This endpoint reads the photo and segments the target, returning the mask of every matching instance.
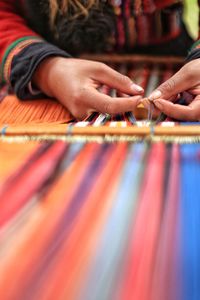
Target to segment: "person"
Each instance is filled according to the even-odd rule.
[[[59,101],[78,119],[85,119],[92,111],[114,114],[133,110],[142,100],[144,90],[125,75],[121,74],[102,63],[81,59],[79,54],[90,53],[108,53],[115,52],[181,55],[187,55],[189,49],[193,43],[193,39],[189,35],[182,20],[183,12],[183,1],[173,0],[90,0],[34,0],[0,0],[0,46],[1,82],[7,82],[20,99],[34,99],[44,95],[55,98]],[[154,102],[156,107],[171,117],[188,120],[200,120],[199,72],[200,56],[199,44],[197,40],[188,56],[186,64],[171,78],[155,90],[148,98]],[[190,102],[187,107],[172,103],[180,92],[186,92]],[[113,98],[108,95],[102,94],[100,88],[104,84],[118,91],[118,96]]]

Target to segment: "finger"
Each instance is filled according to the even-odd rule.
[[[179,71],[166,81],[160,85],[157,89],[152,92],[148,97],[150,100],[154,100],[160,98],[165,99],[169,99],[171,96],[176,95],[191,88],[194,84],[194,77],[190,75],[190,70],[186,65],[179,70]]]
[[[168,116],[178,120],[193,121],[198,121],[196,120],[200,119],[200,101],[198,100],[192,102],[189,106],[185,106],[178,104],[174,104],[171,102],[161,99],[154,101],[155,106]]]
[[[199,121],[200,119],[200,95],[197,95],[194,99],[188,106],[189,107],[192,109],[193,113],[194,116],[197,121]]]
[[[178,101],[179,95],[178,93],[178,95],[174,95],[172,96],[168,99],[166,99],[166,100],[174,103]]]
[[[117,91],[117,97],[124,97],[125,98],[130,97],[130,95],[123,93],[119,91]]]
[[[91,89],[87,91],[86,91],[84,95],[85,99],[87,99],[87,106],[91,108],[93,110],[103,113],[113,114],[122,113],[129,111],[132,111],[138,104],[141,98],[141,96],[133,96],[128,98],[126,97],[113,97],[113,98],[107,95],[102,94],[96,90],[95,89]]]
[[[199,95],[200,93],[200,87],[198,86],[199,87],[194,87],[186,91],[189,93],[193,95]]]
[[[100,82],[105,84],[122,92],[123,93],[131,95],[143,94],[144,91],[142,87],[139,86],[132,82],[132,80],[128,77],[124,75],[123,75],[104,64],[100,63],[97,71],[95,74],[95,79],[100,81]]]
[[[70,109],[70,112],[75,119],[79,121],[85,120],[94,112],[91,110],[89,110],[84,107],[80,109],[77,109],[73,107],[73,108]]]

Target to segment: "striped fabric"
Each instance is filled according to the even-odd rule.
[[[74,143],[70,144],[59,141],[54,143],[26,144],[0,144],[0,182],[1,186],[0,197],[1,206],[0,215],[0,244],[1,248],[0,263],[0,298],[4,300],[23,299],[36,300],[196,300],[200,300],[200,251],[199,220],[200,208],[199,196],[200,190],[200,162],[199,158],[200,144],[178,144],[148,143]]]
[[[180,34],[181,29],[181,25],[182,9],[183,8],[182,1],[139,1],[123,0],[120,5],[116,5],[114,6],[117,18],[117,32],[116,45],[117,49],[129,48],[133,48],[135,46],[140,46],[158,44],[172,39],[176,37]]]

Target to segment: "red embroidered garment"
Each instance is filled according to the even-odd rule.
[[[37,36],[37,34],[27,27],[26,21],[20,13],[20,8],[23,4],[22,0],[17,1],[13,0],[0,0],[0,61],[2,61],[3,57],[4,54],[8,47],[14,42],[21,38],[27,37],[30,36]],[[20,2],[19,7],[18,8],[16,2]]]

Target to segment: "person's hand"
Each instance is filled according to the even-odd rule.
[[[47,95],[55,98],[60,102],[78,119],[84,119],[91,113],[95,111],[103,113],[116,114],[131,111],[136,107],[141,98],[140,94],[143,94],[143,89],[139,86],[135,84],[127,77],[112,69],[103,63],[80,59],[55,57],[51,57],[46,59],[40,64],[35,73],[33,79],[33,83],[43,91]],[[118,91],[130,95],[130,97],[111,97],[102,93],[98,90],[102,85],[106,85],[117,90]]]
[[[186,64],[174,75],[168,80],[159,86],[148,98],[154,103],[157,108],[168,116],[175,119],[193,121],[200,121],[200,59],[196,59]],[[184,97],[185,101],[188,105],[188,106],[172,103],[176,100],[180,93],[183,93],[181,97]]]

